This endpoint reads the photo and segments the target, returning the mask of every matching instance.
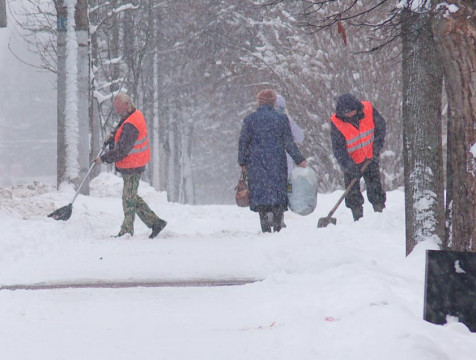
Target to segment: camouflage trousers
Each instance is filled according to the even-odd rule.
[[[133,234],[134,230],[134,226],[135,214],[137,214],[142,221],[150,228],[158,222],[159,220],[158,216],[153,212],[145,202],[138,194],[138,188],[141,175],[140,173],[136,173],[132,174],[122,174],[124,184],[122,196],[122,203],[124,215],[124,220],[121,227],[120,233],[128,233]]]

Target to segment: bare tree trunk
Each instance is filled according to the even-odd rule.
[[[90,75],[89,40],[89,29],[88,6],[87,0],[78,0],[75,13],[76,35],[78,42],[78,107],[79,145],[78,154],[79,152],[80,177],[83,178],[88,171],[91,158],[97,154],[90,154],[90,124],[89,111],[90,89]],[[85,195],[89,195],[89,179],[87,178],[80,192]]]
[[[158,76],[159,70],[158,41],[157,37],[158,33],[159,21],[157,11],[150,10],[150,25],[149,27],[152,50],[150,70],[151,84],[150,98],[151,102],[151,108],[152,112],[150,138],[151,136],[151,151],[150,174],[151,185],[157,190],[162,190],[163,183],[160,176],[163,171],[162,167],[163,161],[161,154],[163,148],[159,133],[159,80]]]
[[[75,13],[76,11],[75,6],[77,2],[73,0],[71,1],[65,1],[67,10],[66,33],[66,97],[65,108],[66,162],[66,182],[79,185],[80,181],[79,144],[78,102],[78,44],[76,34]]]
[[[151,123],[152,123],[150,134],[152,146],[151,149],[151,157],[152,161],[150,162],[151,170],[151,184],[156,190],[160,190],[161,183],[160,178],[160,168],[162,163],[160,155],[160,147],[159,128],[158,89],[158,57],[156,53],[153,58],[152,71],[151,75],[153,80],[152,91],[152,105],[153,103],[152,119]]]
[[[119,21],[118,14],[114,13],[112,16],[112,39],[110,53],[110,60],[114,58],[114,62],[110,65],[112,66],[111,73],[111,77],[110,81],[111,83],[110,88],[110,92],[113,94],[121,88],[122,84],[119,84],[119,79],[121,75],[120,69],[120,65],[117,60],[120,55],[120,26]],[[119,5],[119,0],[113,0],[112,3],[115,10]]]
[[[168,148],[167,146],[168,140],[166,129],[166,114],[168,113],[166,105],[160,106],[160,89],[161,83],[160,79],[164,79],[162,72],[166,71],[164,65],[160,64],[161,56],[159,55],[160,45],[161,45],[159,41],[163,41],[160,30],[161,22],[160,11],[157,11],[155,15],[155,28],[154,26],[155,40],[154,42],[156,49],[154,56],[154,107],[156,107],[156,115],[157,119],[155,119],[157,140],[158,150],[158,157],[155,162],[156,169],[154,172],[157,179],[158,186],[157,189],[161,191],[166,191],[167,181],[166,161]]]
[[[177,182],[178,178],[177,173],[177,169],[179,166],[179,159],[177,158],[178,148],[177,141],[178,143],[177,132],[178,128],[176,119],[170,119],[168,123],[167,136],[167,150],[168,148],[166,164],[167,180],[166,186],[167,196],[168,201],[173,202],[178,202],[178,189]]]
[[[6,4],[6,0],[0,0],[0,28],[4,28],[7,27],[7,23]]]
[[[406,254],[408,255],[418,243],[426,239],[433,239],[440,244],[444,241],[444,205],[443,182],[441,100],[442,94],[442,72],[439,63],[431,32],[430,17],[429,13],[415,13],[405,9],[402,12],[403,50],[403,143],[405,196],[406,244]]]
[[[447,221],[445,244],[447,248],[458,251],[476,251],[476,102],[476,5],[474,1],[462,0],[453,0],[446,3],[457,5],[458,11],[449,13],[443,7],[436,16],[433,27],[438,48],[440,52],[444,69],[446,89],[448,100],[448,142],[447,197],[446,205]]]
[[[99,105],[95,96],[96,82],[96,70],[98,67],[98,49],[99,51],[97,29],[95,29],[90,35],[90,66],[92,70],[91,72],[92,78],[90,79],[89,102],[89,116],[91,136],[91,157],[96,156],[99,152],[101,144],[99,143],[104,136],[101,131],[101,125],[99,115]],[[98,24],[98,8],[89,15],[91,24]],[[96,166],[91,175],[91,179],[99,175],[100,171],[100,166]],[[96,7],[98,2],[89,0],[91,7]]]
[[[156,94],[157,98],[155,100],[157,108],[157,139],[159,148],[158,151],[158,171],[159,191],[166,191],[167,182],[166,173],[166,162],[168,147],[167,148],[168,140],[165,121],[166,119],[165,115],[163,115],[167,113],[164,111],[159,111],[159,68],[159,58],[157,55],[156,65],[157,69],[155,77],[157,81],[155,87]]]
[[[59,0],[55,2],[57,17],[57,186],[58,186],[65,181],[66,163],[66,155],[65,150],[66,146],[65,133],[65,125],[66,81],[66,27],[67,11],[63,0]]]
[[[165,145],[167,140],[165,139],[167,138],[166,134],[164,121],[164,117],[159,115],[158,122],[158,129],[159,155],[158,162],[157,167],[158,165],[159,185],[159,190],[164,191],[166,190],[166,170],[165,166],[166,152],[166,147]]]
[[[123,59],[127,67],[127,74],[128,92],[134,101],[136,106],[140,108],[142,107],[139,99],[140,99],[137,86],[138,84],[138,78],[136,77],[135,58],[136,52],[139,51],[136,46],[134,26],[134,19],[132,11],[124,11],[122,14],[121,28],[126,29],[132,29],[129,31],[123,31],[122,38],[122,51],[121,51]]]
[[[191,155],[192,153],[193,126],[193,122],[185,122],[182,127],[182,138],[181,147],[182,145],[181,153],[182,155],[180,165],[181,163],[181,175],[180,198],[179,196],[180,203],[195,205],[195,197],[193,176]]]

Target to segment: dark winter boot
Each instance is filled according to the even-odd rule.
[[[351,208],[352,213],[354,221],[358,221],[359,219],[363,217],[363,207],[361,206],[359,207]]]
[[[273,220],[274,216],[272,212],[268,212],[267,214],[268,214],[269,223],[272,224],[273,224]],[[283,215],[281,222],[281,228],[286,228],[286,224],[284,222],[284,217]]]
[[[273,209],[273,230],[274,232],[278,232],[280,231],[282,227],[283,217],[284,211],[280,208],[275,208],[277,209]]]
[[[167,224],[167,222],[161,219],[159,219],[156,224],[152,226],[152,232],[150,236],[148,237],[151,239],[155,238],[165,227]]]
[[[379,212],[379,213],[383,212],[384,207],[385,209],[385,204],[374,204],[373,206],[374,212]]]
[[[271,227],[267,212],[259,212],[261,228],[263,233],[267,232],[271,232]]]

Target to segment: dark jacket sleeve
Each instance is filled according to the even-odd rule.
[[[129,123],[123,124],[121,135],[118,142],[112,150],[102,155],[101,159],[103,162],[108,164],[117,162],[125,158],[132,149],[136,140],[138,139],[139,131],[136,127]]]
[[[241,166],[247,166],[248,164],[249,152],[249,147],[251,140],[251,134],[249,126],[249,122],[248,118],[243,119],[243,123],[239,139],[238,150],[238,164]]]
[[[384,144],[386,133],[386,123],[384,119],[378,111],[374,108],[373,110],[374,124],[375,129],[374,132],[374,145],[373,147],[374,157],[378,157],[379,156]]]
[[[339,164],[343,169],[344,172],[355,172],[357,166],[353,160],[350,156],[347,150],[346,141],[344,135],[339,131],[335,125],[331,121],[331,138],[333,153]]]

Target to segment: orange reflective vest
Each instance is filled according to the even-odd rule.
[[[340,132],[342,133],[346,140],[346,145],[348,153],[356,164],[360,164],[367,159],[373,158],[374,127],[373,110],[369,101],[362,101],[363,107],[364,118],[359,121],[359,127],[358,129],[350,123],[343,121],[337,117],[335,113],[331,118],[331,120]]]
[[[115,136],[115,143],[117,144],[121,135],[124,124],[128,123],[131,124],[138,129],[139,133],[133,147],[126,157],[116,163],[116,167],[125,169],[142,167],[146,165],[150,159],[150,152],[149,141],[146,123],[143,114],[138,110],[137,110],[129,116],[119,128]]]

